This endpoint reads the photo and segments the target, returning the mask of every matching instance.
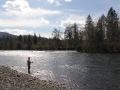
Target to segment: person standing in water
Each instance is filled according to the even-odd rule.
[[[28,69],[28,74],[30,74],[30,67],[31,63],[34,63],[30,61],[30,57],[29,56],[27,61]]]

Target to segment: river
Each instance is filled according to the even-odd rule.
[[[34,76],[35,76],[43,80],[51,80],[59,83],[64,85],[64,86],[73,88],[73,90],[120,90],[120,54],[118,53],[106,53],[108,54],[102,53],[79,53],[75,51],[32,51],[18,50],[15,50],[11,51],[0,51],[0,64],[8,66],[13,69],[20,71],[18,72],[28,73],[27,68],[27,61],[28,57],[31,57],[31,61],[33,61],[33,63],[31,65],[31,75]]]

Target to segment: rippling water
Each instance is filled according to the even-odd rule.
[[[9,66],[10,67],[24,73],[27,73],[27,61],[28,57],[31,57],[31,61],[35,62],[31,64],[31,73],[32,75],[44,80],[50,80],[61,83],[74,89],[75,90],[120,90],[120,54],[99,54],[83,53],[79,53],[75,51],[0,51],[0,64]]]

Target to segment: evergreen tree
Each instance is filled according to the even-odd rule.
[[[104,13],[99,19],[96,26],[95,31],[95,36],[96,46],[96,50],[101,52],[102,51],[104,50],[102,49],[104,46],[103,47],[104,43],[105,39],[106,41],[106,16],[105,18]]]
[[[18,40],[22,42],[22,38],[21,33],[18,38]]]
[[[118,40],[119,34],[118,36],[119,29],[119,25],[118,21],[119,19],[117,14],[115,10],[111,7],[108,12],[107,17],[107,39],[109,44],[115,42],[115,43],[119,41]]]
[[[101,17],[102,18],[99,18],[96,28],[97,29],[96,34],[96,39],[98,40],[95,40],[99,43],[103,43],[104,41],[105,38],[106,40],[106,25],[105,27],[106,23],[106,18],[103,14]]]
[[[18,42],[16,48],[17,50],[21,50],[22,49],[22,45],[21,42]]]
[[[77,46],[79,42],[78,35],[78,28],[76,23],[74,23],[73,28],[73,38],[74,36],[73,40],[74,48],[76,48],[76,46]]]
[[[95,42],[95,36],[94,23],[92,20],[92,19],[90,15],[88,15],[85,26],[86,33],[86,37],[88,42],[89,50],[92,51],[90,50],[94,51],[93,50]]]
[[[40,33],[39,35],[39,38],[38,38],[40,42],[41,38]]]
[[[27,36],[24,36],[24,44],[28,43],[27,42]]]
[[[32,40],[30,35],[29,33],[27,40],[27,50],[31,50],[32,42]]]
[[[9,46],[12,51],[14,48],[13,38],[11,37],[10,36]]]
[[[34,42],[34,44],[37,44],[38,42],[36,34],[34,32],[34,38],[33,36]]]
[[[119,41],[119,37],[120,37],[119,33],[120,33],[119,29],[119,25],[118,20],[119,20],[118,15],[115,10],[111,7],[108,12],[107,17],[107,42],[108,46],[107,44],[108,48],[108,49],[110,52],[114,50],[118,50],[116,48],[116,46]]]

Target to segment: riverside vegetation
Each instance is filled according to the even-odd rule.
[[[7,37],[8,38],[2,37],[0,39],[0,49],[3,50],[76,50],[82,52],[120,52],[120,21],[118,17],[118,15],[115,10],[111,7],[108,12],[106,17],[104,14],[102,15],[101,16],[96,23],[94,22],[89,14],[86,20],[84,27],[80,28],[79,29],[77,23],[75,23],[71,26],[65,28],[64,37],[65,38],[61,38],[61,35],[64,33],[59,30],[55,28],[52,33],[53,38],[44,38],[39,35],[39,37],[38,38],[34,32],[34,34],[33,36],[29,35],[27,36],[23,36],[19,35],[17,38]]]

